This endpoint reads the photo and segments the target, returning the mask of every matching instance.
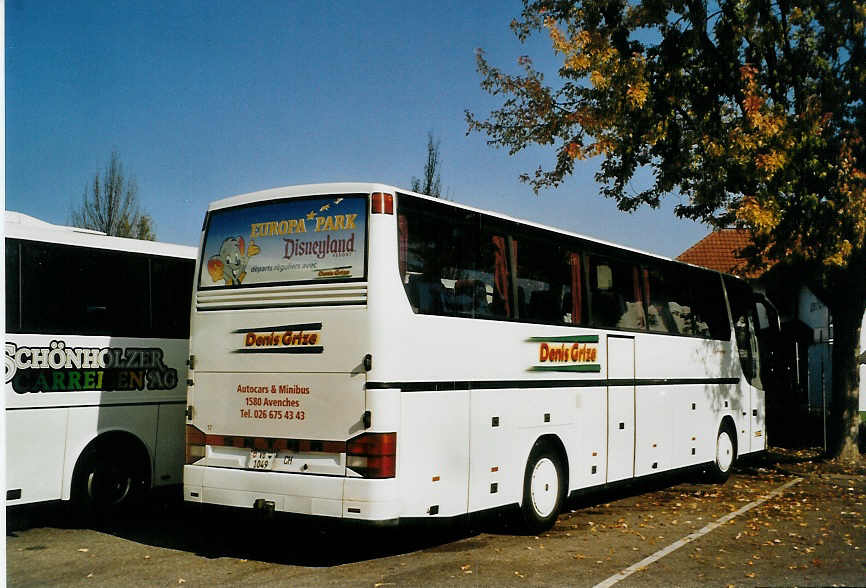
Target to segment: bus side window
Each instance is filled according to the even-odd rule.
[[[146,256],[126,257],[120,262],[121,254],[105,250],[25,241],[21,243],[21,327],[25,332],[42,333],[129,336],[148,336],[150,329],[148,260]],[[59,288],[48,287],[55,283]]]
[[[660,333],[678,333],[679,330],[669,307],[669,288],[661,271],[654,268],[643,271],[647,301],[648,321],[648,327],[650,331]]]
[[[513,238],[495,234],[491,236],[483,236],[482,239],[489,238],[492,245],[493,267],[493,283],[490,288],[490,311],[495,317],[510,318],[520,315],[523,311],[520,300],[516,301],[514,299],[512,284],[512,270],[514,259],[517,254],[517,242]]]
[[[5,288],[6,322],[6,326],[7,332],[15,333],[20,332],[20,291],[19,270],[20,266],[19,255],[19,245],[20,241],[13,239],[7,239],[5,249],[5,276],[6,284]]]
[[[398,259],[400,275],[407,298],[414,313],[459,316],[482,316],[486,309],[488,293],[480,294],[485,282],[476,267],[478,259],[479,219],[477,213],[462,211],[438,204],[402,197],[398,193]],[[482,281],[481,289],[466,284],[465,280]]]
[[[692,294],[692,302],[694,314],[695,332],[696,336],[721,340],[730,340],[730,326],[728,322],[723,291],[721,287],[721,278],[718,274],[702,271],[693,271],[689,278]]]
[[[594,326],[635,330],[647,328],[641,291],[638,268],[632,264],[599,256],[590,256],[590,314]]]
[[[682,267],[673,265],[659,267],[652,267],[644,271],[644,285],[646,292],[649,330],[654,332],[676,334],[691,336],[697,335],[696,331],[693,296],[689,278]]]
[[[725,276],[725,284],[728,296],[736,341],[742,369],[749,383],[756,387],[761,388],[760,371],[756,331],[757,317],[751,289],[746,285],[729,276]]]
[[[151,317],[162,317],[152,321],[150,336],[156,337],[175,338],[185,339],[189,338],[189,310],[191,301],[192,287],[189,277],[194,271],[194,260],[153,257],[151,261]]]
[[[572,286],[575,279],[580,286],[580,272],[579,255],[570,253],[566,248],[565,243],[539,238],[536,234],[528,232],[520,235],[520,246],[517,250],[517,290],[520,303],[520,320],[556,324],[579,324],[582,312],[574,313],[574,302],[572,298]],[[576,266],[572,265],[574,255],[578,261]]]
[[[567,323],[577,325],[582,325],[586,314],[583,291],[584,287],[583,268],[582,254],[570,251],[567,253],[570,278],[570,284],[566,287],[566,291],[563,302],[563,320]]]

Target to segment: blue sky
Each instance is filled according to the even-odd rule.
[[[514,72],[518,55],[530,55],[540,69],[554,73],[558,62],[543,35],[521,44],[507,27],[523,6],[516,0],[411,2],[175,1],[170,2],[13,0],[6,3],[6,208],[64,225],[92,176],[103,169],[115,149],[129,174],[137,179],[142,207],[155,218],[158,240],[197,245],[206,203],[222,197],[284,185],[336,181],[379,181],[406,187],[423,172],[429,130],[440,140],[443,190],[455,200],[673,257],[709,232],[702,224],[675,219],[671,210],[679,197],[671,196],[660,211],[618,212],[613,201],[602,198],[593,177],[598,161],[582,162],[564,186],[535,195],[517,176],[553,161],[552,150],[534,149],[516,156],[486,146],[483,135],[465,135],[464,109],[483,115],[500,103],[480,89],[474,58],[475,48],[483,48],[492,63]]]

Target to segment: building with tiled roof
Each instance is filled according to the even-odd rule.
[[[737,229],[721,229],[710,233],[700,241],[678,256],[677,260],[694,265],[708,268],[725,273],[740,275],[749,278],[757,278],[764,272],[758,271],[743,272],[747,262],[738,256],[741,250],[752,243],[748,231]]]

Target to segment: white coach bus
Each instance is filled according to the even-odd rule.
[[[189,313],[196,248],[108,236],[94,231],[50,224],[9,210],[5,214],[5,339],[6,499],[8,506],[60,499],[76,501],[86,512],[99,513],[133,502],[151,487],[181,483],[184,454],[183,430],[188,351]]]
[[[757,314],[751,291],[737,279],[648,254],[380,184],[344,183],[279,188],[216,201],[208,208],[202,236],[191,327],[191,358],[184,493],[185,501],[383,523],[410,518],[452,517],[516,504],[528,530],[550,527],[569,494],[670,470],[704,464],[720,479],[726,478],[737,456],[765,449],[764,412],[755,329]]]

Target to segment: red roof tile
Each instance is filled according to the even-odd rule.
[[[675,259],[688,263],[727,273],[732,273],[749,277],[758,277],[763,271],[753,271],[742,274],[747,263],[737,255],[740,250],[752,243],[748,231],[736,229],[722,229],[711,233],[681,254]]]

